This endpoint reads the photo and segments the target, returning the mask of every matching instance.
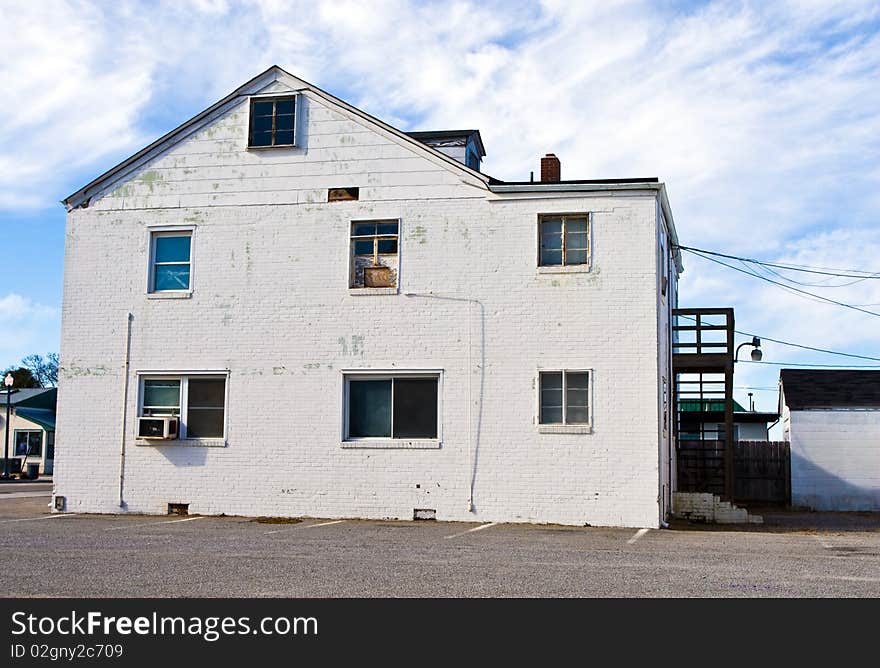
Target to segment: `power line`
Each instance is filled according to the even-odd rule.
[[[679,249],[696,253],[700,253],[772,267],[794,271],[832,276],[836,277],[866,279],[880,279],[880,272],[854,269],[835,269],[824,267],[815,267],[808,265],[777,263],[716,252],[697,248],[678,245]]]
[[[825,368],[848,369],[880,369],[880,365],[841,365],[819,364],[802,363],[780,362],[764,361],[742,360],[738,360],[738,363],[759,364],[780,366],[803,367],[816,367]]]
[[[685,249],[690,252],[705,259],[772,284],[797,293],[829,303],[870,315],[880,317],[880,313],[871,311],[849,304],[818,295],[801,289],[785,285],[767,277],[754,273],[748,271],[726,263],[711,257],[703,255],[690,249]]]

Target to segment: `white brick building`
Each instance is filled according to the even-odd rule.
[[[64,445],[56,454],[56,495],[67,511],[166,513],[170,503],[189,504],[189,513],[411,519],[417,509],[444,520],[530,522],[657,527],[669,512],[671,457],[669,314],[675,304],[680,260],[670,249],[676,237],[663,184],[654,179],[502,183],[477,171],[483,147],[474,131],[409,136],[274,67],[65,200],[68,214],[58,419]],[[177,438],[139,438],[139,416],[176,417]],[[559,165],[550,157],[543,164],[548,179]]]
[[[782,369],[780,375],[780,406],[784,440],[790,441],[792,506],[824,511],[880,511],[880,385],[880,370],[824,370]]]

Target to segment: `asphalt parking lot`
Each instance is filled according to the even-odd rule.
[[[50,486],[33,484],[0,488],[0,557],[6,565],[4,597],[80,596],[85,597],[240,597],[622,597],[880,597],[880,517],[873,515],[824,516],[779,514],[764,526],[726,529],[682,526],[657,531],[559,526],[305,519],[296,523],[269,524],[238,517],[54,515],[48,513]]]

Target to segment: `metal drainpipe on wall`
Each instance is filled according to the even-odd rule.
[[[121,430],[120,453],[119,487],[118,494],[118,504],[120,508],[125,508],[124,497],[124,483],[126,443],[127,401],[129,381],[131,338],[133,315],[130,311],[127,315],[126,332],[126,339],[123,374],[122,415]]]
[[[468,512],[474,513],[474,492],[476,473],[476,453],[480,427],[476,428],[476,438],[473,423],[472,409],[473,405],[473,398],[472,385],[473,381],[472,342],[473,318],[469,316],[468,321],[468,424],[469,448],[468,455],[469,477],[468,485],[469,493],[467,507]],[[485,334],[483,320],[484,316],[483,305],[479,300],[472,298],[447,296],[430,293],[403,293],[407,297],[431,298],[442,300],[464,302],[475,305],[480,309],[481,321],[481,374],[485,373],[485,360],[482,356],[485,348]],[[478,412],[478,425],[481,425],[482,413],[483,390],[482,375],[479,395],[480,406]]]

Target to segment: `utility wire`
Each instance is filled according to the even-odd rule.
[[[880,369],[880,365],[841,365],[819,364],[802,363],[780,362],[764,361],[742,360],[738,360],[738,363],[759,364],[780,366],[803,367],[818,367],[825,368],[848,369]]]
[[[779,282],[756,273],[753,273],[735,266],[705,255],[691,249],[685,249],[690,252],[705,259],[745,274],[797,293],[829,303],[860,312],[870,315],[880,317],[880,313],[868,310],[849,304],[835,300],[803,290],[791,286],[787,286]]]
[[[757,264],[769,267],[826,275],[836,277],[866,279],[880,279],[880,272],[852,269],[835,269],[824,267],[815,267],[808,265],[777,263],[743,257],[680,245],[676,248],[695,253],[699,253]]]

